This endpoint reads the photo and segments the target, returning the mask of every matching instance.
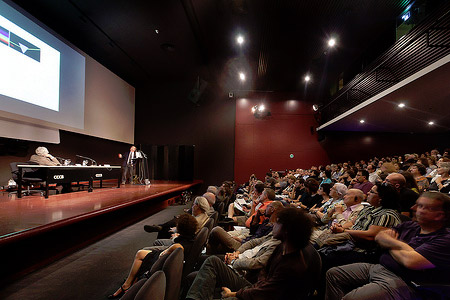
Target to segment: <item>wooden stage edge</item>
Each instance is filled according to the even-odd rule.
[[[44,201],[44,197],[36,197],[30,200],[36,201],[36,206],[42,205],[44,211],[48,200],[54,200],[56,204],[66,205],[69,209],[73,210],[73,203],[80,203],[85,206],[79,210],[86,209],[91,198],[98,202],[104,197],[103,208],[87,211],[53,222],[17,232],[8,233],[0,238],[0,249],[3,258],[8,258],[0,270],[0,286],[7,284],[25,275],[65,256],[83,248],[91,244],[164,209],[186,190],[195,190],[204,182],[200,180],[185,182],[164,181],[159,185],[152,182],[151,187],[127,185],[118,189],[96,189],[93,193],[79,192],[51,196]],[[1,203],[5,208],[8,203]],[[110,200],[116,195],[116,200]],[[15,205],[17,209],[17,203],[10,203]],[[33,215],[34,211],[28,214]]]

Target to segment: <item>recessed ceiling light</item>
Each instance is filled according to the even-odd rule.
[[[265,107],[262,103],[260,106],[259,104],[258,110],[261,112],[265,110]]]
[[[365,121],[366,120],[362,119],[359,121],[361,124],[365,123]]]
[[[405,106],[405,104],[403,103],[399,103],[398,106],[400,108],[404,108]]]
[[[246,77],[244,73],[240,72],[242,73],[239,73],[239,77],[241,81],[245,81]]]
[[[240,45],[242,45],[244,43],[244,39],[243,36],[239,35],[236,39],[237,43]]]
[[[312,78],[308,75],[307,74],[304,78],[305,83],[306,82],[309,82],[311,79]]]
[[[314,104],[312,107],[314,111],[318,111],[319,107],[317,104]]]
[[[428,121],[428,125],[434,125],[435,124],[434,121],[430,121],[429,123]]]
[[[155,33],[158,34],[159,34],[159,30],[157,29],[155,29]]]
[[[335,46],[336,42],[337,41],[333,38],[331,38],[330,40],[329,38],[328,45],[330,47],[331,47]]]

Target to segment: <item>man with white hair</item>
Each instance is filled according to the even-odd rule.
[[[45,147],[37,147],[35,151],[37,153],[31,156],[29,161],[32,162],[36,163],[40,165],[49,166],[54,166],[61,165],[59,161],[49,153],[48,149]]]
[[[207,191],[205,192],[210,192],[214,194],[215,195],[217,195],[218,191],[217,187],[215,186],[208,186]]]
[[[208,202],[210,207],[209,210],[206,211],[206,214],[209,216],[207,217],[211,217],[215,211],[213,207],[213,204],[214,206],[216,200],[216,196],[211,192],[207,192],[203,194],[203,196]]]

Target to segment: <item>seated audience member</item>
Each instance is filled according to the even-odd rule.
[[[331,175],[331,179],[335,182],[337,182],[339,178],[339,172],[338,165],[334,164],[331,164],[331,170],[332,174]]]
[[[174,244],[170,246],[160,247],[157,246],[144,248],[137,252],[130,270],[128,276],[125,281],[116,292],[108,296],[109,299],[120,298],[146,271],[150,270],[154,262],[161,256],[168,255],[177,248],[183,248],[184,254],[185,256],[189,256],[190,251],[194,241],[198,224],[196,220],[193,216],[186,214],[181,214],[177,220],[176,230],[178,234],[174,241]]]
[[[171,238],[172,234],[174,233],[172,229],[176,226],[176,217],[175,218],[163,224],[159,225],[145,225],[144,230],[148,232],[158,232],[157,240],[155,241],[156,245],[171,245],[173,242]],[[200,196],[195,198],[192,208],[192,214],[198,222],[197,233],[205,225],[209,218],[206,212],[210,210],[210,205],[205,197]]]
[[[245,227],[250,228],[250,224],[253,220],[253,222],[258,222],[259,225],[263,222],[264,218],[262,215],[260,219],[256,217],[255,217],[258,211],[260,210],[264,211],[268,205],[274,201],[275,199],[275,191],[269,188],[265,188],[264,190],[258,199],[253,203],[252,204],[252,208],[248,217],[245,222]],[[241,225],[240,221],[237,225]]]
[[[392,229],[380,232],[375,239],[378,244],[386,250],[379,260],[379,264],[358,263],[332,268],[326,274],[327,281],[326,294],[326,300],[343,299],[421,299],[420,295],[410,286],[411,281],[422,283],[427,282],[435,284],[450,284],[450,233],[446,227],[449,225],[450,207],[450,199],[447,195],[436,192],[424,192],[417,201],[415,206],[417,222],[410,221],[402,223]]]
[[[408,171],[400,171],[400,175],[401,173],[405,178],[406,184],[405,182],[405,187],[412,190],[413,191],[418,194],[420,194],[418,185],[412,173]]]
[[[325,170],[323,173],[324,175],[322,180],[319,186],[320,186],[325,183],[330,184],[334,183],[333,182],[331,178],[331,170]]]
[[[240,226],[245,226],[245,222],[247,221],[248,217],[254,214],[256,207],[260,208],[266,198],[266,195],[262,195],[265,189],[265,185],[259,180],[255,185],[254,192],[250,195],[251,203],[250,208],[243,206],[244,213],[235,209],[234,203],[229,204],[228,209],[228,218],[233,220],[235,222]],[[272,194],[275,200],[275,193]],[[240,214],[239,216],[235,216],[236,213]],[[272,196],[271,192],[268,193]]]
[[[277,214],[283,207],[282,203],[278,201],[273,201],[263,208],[258,209],[255,215],[248,219],[251,221],[249,225],[250,231],[246,234],[241,231],[234,231],[227,232],[221,227],[217,226],[213,228],[209,236],[209,240],[207,246],[207,254],[216,254],[225,253],[228,251],[235,251],[244,243],[252,239],[261,237],[269,234],[272,230],[273,224],[276,219]],[[264,221],[260,222],[261,218]]]
[[[355,177],[355,173],[351,170],[349,169],[348,168],[340,178],[339,177],[339,182],[345,184],[347,187],[351,182],[354,177]]]
[[[214,194],[210,192],[207,192],[202,196],[206,198],[210,206],[209,210],[205,211],[209,218],[210,217],[214,214],[215,210],[214,209],[215,200],[216,198]],[[192,207],[188,209],[184,209],[185,212],[191,214],[192,214]]]
[[[296,178],[292,175],[289,175],[287,178],[287,186],[283,189],[282,193],[283,195],[287,195],[292,191],[293,191],[295,187],[294,183]]]
[[[320,219],[321,223],[326,224],[333,219],[333,215],[335,211],[335,206],[339,204],[342,208],[343,203],[344,205],[343,199],[348,190],[346,186],[340,183],[335,183],[330,189],[329,196],[331,197],[328,204],[328,202],[323,205],[323,209],[320,209],[314,212],[316,216]]]
[[[311,209],[314,206],[320,204],[322,197],[317,193],[319,186],[319,182],[313,178],[308,178],[305,183],[305,192],[299,200],[297,207],[307,210]]]
[[[355,179],[353,179],[349,187],[350,188],[358,189],[362,191],[366,195],[368,195],[369,191],[370,191],[374,184],[373,184],[368,180],[369,176],[369,172],[365,170],[358,170],[357,174]]]
[[[353,225],[357,218],[360,212],[364,207],[364,205],[360,203],[366,198],[361,190],[355,189],[351,189],[347,190],[345,187],[346,192],[343,198],[343,204],[336,204],[333,209],[333,210],[328,213],[332,213],[331,217],[332,223],[327,226],[327,227],[314,230],[312,236],[311,242],[316,243],[319,247],[323,246],[326,239],[333,235],[333,229],[338,226],[344,229],[348,229]],[[338,183],[334,185],[339,184],[345,186],[342,184]],[[343,188],[340,189],[344,190]]]
[[[435,177],[434,176],[436,175],[435,172],[437,168],[437,162],[435,158],[431,156],[428,156],[427,158],[428,164],[426,177],[429,178]],[[432,173],[434,173],[434,174],[432,177]]]
[[[218,190],[216,186],[208,186],[207,190],[206,191],[206,192],[210,192],[214,194],[216,196],[218,192]]]
[[[294,183],[294,187],[293,191],[290,192],[287,199],[284,199],[289,202],[294,201],[298,201],[305,191],[305,180],[302,178],[300,177],[296,179]]]
[[[331,186],[332,188],[333,184],[324,183],[319,187],[318,194],[322,197],[322,201],[317,205],[314,206],[308,211],[312,214],[316,216],[315,220],[317,224],[321,224],[322,223],[319,216],[316,214],[320,213],[323,214],[324,212],[326,213],[333,200],[330,196]]]
[[[267,235],[250,240],[241,245],[237,250],[231,253],[227,253],[224,258],[224,262],[239,273],[239,274],[244,275],[247,280],[252,281],[253,278],[256,272],[265,267],[269,258],[275,249],[281,242],[281,241],[273,237],[272,232]]]
[[[187,294],[187,299],[193,299],[202,300],[213,299],[215,288],[222,288],[222,298],[235,297],[241,299],[258,299],[262,300],[291,299],[304,299],[307,289],[299,289],[299,282],[304,287],[308,287],[313,284],[311,276],[306,271],[310,262],[303,259],[303,248],[307,246],[311,232],[312,225],[309,217],[300,210],[293,208],[288,208],[281,211],[274,226],[273,236],[281,241],[272,254],[265,268],[261,271],[257,282],[253,284],[237,274],[216,256],[209,257],[203,264]]]
[[[203,194],[203,197],[206,198],[210,207],[209,206],[209,210],[206,211],[207,216],[210,217],[214,214],[215,211],[213,206],[214,206],[216,198],[214,194],[210,192],[205,192],[207,193]]]
[[[218,189],[216,196],[216,202],[221,203],[219,202],[224,202],[226,206],[228,203],[232,197],[233,195],[233,183],[229,181],[224,181],[220,187]]]
[[[382,172],[378,175],[381,177],[383,176],[380,174],[385,174],[385,176],[386,176],[392,173],[395,173],[396,171],[394,164],[390,162],[383,162],[380,168],[380,172]]]
[[[442,161],[441,163],[440,161],[437,171],[437,175],[434,179],[430,185],[429,190],[440,191],[438,192],[445,193],[449,193],[450,191],[450,177],[449,173],[450,169],[450,162],[446,162]]]
[[[399,204],[401,213],[408,216],[412,217],[411,209],[418,197],[418,194],[413,191],[405,186],[406,185],[406,181],[405,177],[401,174],[397,173],[391,173],[385,179],[384,183],[390,185],[396,189],[400,196]]]
[[[377,175],[376,169],[374,165],[375,164],[368,164],[366,169],[369,173],[369,175],[368,180],[373,184],[375,184],[377,182],[382,181],[378,174]]]
[[[319,249],[322,259],[324,272],[331,267],[356,262],[367,262],[374,259],[374,252],[376,248],[374,241],[375,236],[382,230],[388,229],[401,223],[397,209],[399,196],[393,187],[380,184],[373,186],[369,194],[368,201],[371,205],[360,211],[357,218],[354,222],[354,225],[347,229],[340,224],[336,224],[330,229],[336,234],[325,241],[325,246]]]

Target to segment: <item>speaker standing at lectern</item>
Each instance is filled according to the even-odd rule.
[[[123,154],[119,154],[118,156],[123,159],[122,166],[122,184],[125,184],[128,180],[129,184],[133,182],[133,177],[136,173],[136,162],[138,157],[138,153],[136,147],[132,146],[129,151]]]

